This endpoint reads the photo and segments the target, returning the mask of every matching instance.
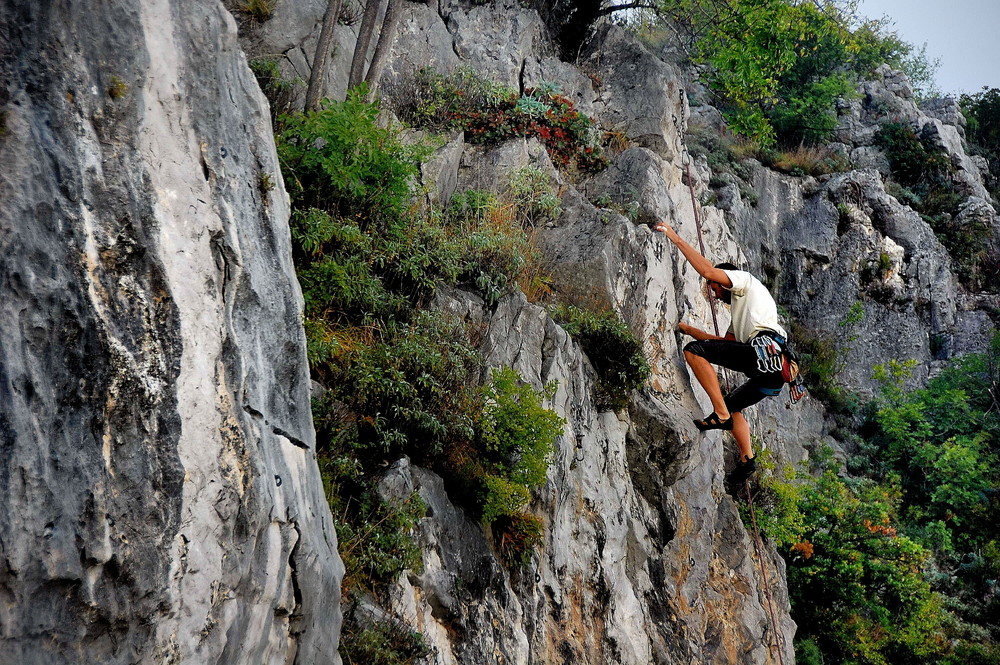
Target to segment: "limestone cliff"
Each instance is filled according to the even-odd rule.
[[[1,663],[335,663],[339,617],[336,540],[315,462],[299,292],[290,258],[287,197],[282,189],[265,103],[236,41],[235,22],[219,3],[123,0],[97,3],[5,1],[0,8],[0,99],[4,130],[0,131],[0,443]]]
[[[4,0],[0,14],[0,191],[4,205],[0,217],[0,487],[4,510],[0,523],[0,663],[337,663],[342,565],[316,464],[299,292],[291,262],[287,205],[264,101],[242,54],[283,54],[287,71],[307,79],[325,1],[284,0],[238,44],[235,21],[219,2],[128,0],[73,4]],[[904,79],[885,69],[843,113],[838,148],[860,169],[816,179],[781,175],[756,164],[747,168],[756,203],[734,181],[719,188],[706,161],[693,158],[684,139],[691,118],[711,126],[712,108],[689,108],[690,81],[619,28],[606,25],[572,64],[559,60],[539,15],[510,0],[478,5],[442,0],[431,5],[407,3],[383,83],[401,80],[418,66],[467,67],[518,89],[553,80],[585,112],[622,137],[608,170],[573,182],[556,171],[540,143],[520,139],[486,151],[453,135],[422,171],[431,200],[444,201],[457,189],[487,186],[512,167],[535,165],[560,182],[562,214],[537,235],[554,279],[612,304],[644,342],[654,378],[617,414],[594,400],[595,374],[589,359],[545,310],[514,293],[493,306],[460,289],[440,293],[434,305],[479,326],[488,365],[512,365],[534,386],[559,381],[551,406],[568,421],[544,486],[530,508],[546,524],[544,544],[524,570],[502,566],[489,535],[450,500],[440,477],[401,458],[387,469],[379,487],[387,497],[419,492],[430,509],[414,534],[423,548],[423,571],[402,576],[385,596],[361,601],[371,613],[389,616],[426,635],[434,663],[769,663],[794,661],[783,561],[770,545],[759,556],[722,479],[734,456],[727,435],[697,433],[690,419],[710,409],[682,361],[677,321],[712,327],[698,276],[665,239],[642,223],[663,217],[692,241],[697,235],[687,168],[710,259],[736,259],[771,278],[779,301],[799,322],[832,331],[857,302],[864,300],[865,325],[840,342],[850,361],[842,379],[856,391],[870,391],[870,365],[894,357],[920,359],[924,378],[942,358],[983,345],[991,297],[970,293],[956,280],[948,254],[918,215],[884,191],[882,158],[872,144],[873,124],[888,111],[909,118],[948,150],[970,197],[966,209],[997,227],[978,163],[963,151],[960,112],[947,105],[917,109]],[[823,405],[811,399],[789,410],[779,398],[756,407],[749,415],[758,443],[781,461],[800,462],[817,442],[832,441]],[[327,85],[328,95],[342,97],[355,28],[341,25]],[[769,596],[776,612],[777,635],[768,613]]]

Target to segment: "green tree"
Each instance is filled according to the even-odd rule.
[[[1000,89],[984,87],[982,91],[974,94],[963,94],[960,99],[960,104],[967,121],[966,135],[971,151],[987,158],[993,176],[993,192],[996,197],[1000,191],[996,184],[996,179],[1000,174]]]

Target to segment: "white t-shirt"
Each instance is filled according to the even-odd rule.
[[[783,337],[787,337],[787,332],[778,324],[777,307],[775,301],[764,285],[756,278],[748,272],[736,270],[723,270],[733,283],[729,290],[732,296],[730,306],[732,318],[731,329],[738,341],[746,342],[755,334],[761,331],[772,331]]]

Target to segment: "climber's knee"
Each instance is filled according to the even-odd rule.
[[[705,351],[704,347],[701,341],[693,341],[685,345],[684,349],[685,353],[690,353],[700,357],[704,357]]]

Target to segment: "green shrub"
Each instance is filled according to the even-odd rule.
[[[530,490],[524,485],[496,475],[487,473],[482,476],[483,492],[481,520],[486,524],[490,524],[500,518],[519,515],[531,500]]]
[[[528,567],[533,552],[543,543],[544,523],[541,518],[528,514],[521,513],[501,517],[493,525],[494,531],[497,535],[497,545],[501,558],[508,567]]]
[[[326,450],[317,457],[327,498],[330,503],[337,535],[339,552],[345,566],[342,588],[345,594],[374,591],[392,583],[403,570],[422,571],[422,552],[411,536],[411,531],[426,514],[427,506],[416,492],[402,502],[383,500],[379,495],[370,476],[365,475],[357,461],[351,457],[350,443],[340,450]]]
[[[338,651],[343,660],[344,665],[415,665],[431,654],[431,650],[422,635],[397,622],[390,620],[377,621],[367,620],[362,625],[352,613],[345,618]]]
[[[557,219],[560,212],[560,201],[557,188],[551,176],[535,166],[526,166],[511,170],[507,175],[507,182],[504,194],[514,207],[518,214],[519,220],[525,227],[534,227],[544,222]]]
[[[550,308],[550,314],[577,342],[590,360],[598,376],[602,393],[599,397],[603,405],[618,411],[626,406],[631,392],[642,387],[651,375],[651,368],[642,348],[642,343],[616,313],[610,310],[596,312],[570,305],[561,305]]]
[[[715,105],[722,110],[732,130],[766,147],[776,142],[786,147],[827,141],[837,122],[836,100],[855,95],[855,83],[883,62],[907,67],[919,78],[922,74],[933,75],[933,66],[887,29],[884,22],[863,20],[854,14],[856,3],[801,3],[782,0],[667,0],[656,7],[656,19],[645,22],[656,30],[662,22],[669,23],[672,46],[676,48],[677,38],[700,69],[701,80],[713,91]]]
[[[927,388],[905,392],[901,383],[908,374],[907,368],[898,364],[876,368],[876,375],[883,383],[884,387],[870,426],[873,431],[868,439],[877,447],[869,453],[889,471],[900,474],[903,492],[904,513],[909,523],[925,535],[929,547],[946,551],[943,545],[951,543],[967,552],[983,546],[998,533],[992,526],[996,510],[984,499],[1000,479],[996,468],[1000,460],[995,451],[998,439],[996,434],[1000,421],[993,412],[987,358],[973,355],[957,362],[929,383]]]
[[[795,639],[795,656],[797,665],[824,665],[824,661],[822,652],[816,642],[811,638],[801,639]]]
[[[263,93],[269,102],[272,124],[275,124],[279,116],[290,113],[294,110],[294,103],[299,89],[305,84],[299,77],[285,78],[281,73],[278,59],[265,57],[250,60],[249,65]]]
[[[467,440],[472,437],[475,414],[473,397],[480,360],[478,354],[469,343],[463,329],[443,316],[422,312],[410,324],[391,321],[384,324],[376,341],[342,351],[337,361],[322,368],[321,375],[329,389],[319,407],[336,403],[344,406],[355,416],[345,423],[331,422],[330,437],[337,436],[343,427],[356,428],[359,452],[374,465],[406,453],[425,464],[441,453],[446,443],[455,440]]]
[[[491,381],[484,391],[484,405],[477,427],[477,447],[483,456],[482,463],[487,470],[526,488],[538,487],[544,484],[554,440],[562,434],[565,421],[554,412],[542,405],[543,399],[550,399],[555,395],[556,383],[548,383],[539,393],[522,381],[520,376],[512,367],[493,369]]]
[[[325,100],[322,110],[281,116],[277,146],[285,181],[294,206],[301,210],[316,208],[338,216],[355,218],[363,230],[372,224],[401,216],[409,207],[412,183],[418,172],[418,164],[431,153],[427,145],[412,145],[402,142],[397,131],[381,127],[377,122],[378,107],[364,102],[364,90],[355,89],[344,102]]]
[[[991,176],[986,179],[991,187],[994,198],[1000,198],[1000,182],[997,178],[1000,174],[1000,89],[984,87],[982,91],[974,94],[963,94],[960,98],[961,109],[967,121],[966,136],[970,152],[985,157],[989,164]]]
[[[888,662],[933,663],[948,649],[942,632],[940,599],[933,593],[920,571],[930,554],[916,543],[898,533],[894,524],[899,497],[898,490],[866,481],[845,481],[830,469],[802,488],[801,510],[804,520],[803,540],[792,546],[787,572],[793,614],[802,638],[812,639],[832,662],[851,664],[883,664]]]
[[[790,465],[778,470],[770,450],[764,449],[757,454],[758,472],[751,481],[751,490],[755,507],[758,526],[762,535],[771,539],[786,551],[801,540],[804,519],[800,509],[801,498],[801,486],[804,479]],[[748,504],[740,502],[740,512],[745,526],[751,530],[753,522]]]

